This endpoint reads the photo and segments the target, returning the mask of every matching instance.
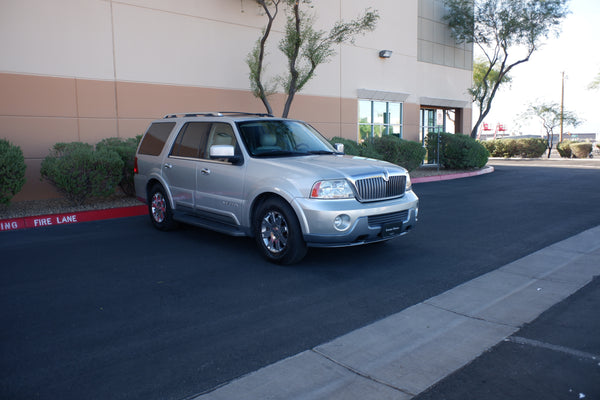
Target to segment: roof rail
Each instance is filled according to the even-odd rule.
[[[168,114],[163,117],[164,119],[173,118],[187,117],[202,116],[223,116],[218,112],[191,112],[187,113],[182,113]]]
[[[232,116],[236,115],[243,116],[252,116],[269,117],[273,117],[273,114],[263,113],[254,113],[234,111],[219,111],[217,112],[196,112],[182,113],[168,114],[163,117],[163,119],[189,117],[209,116],[216,117],[221,117],[227,115]]]
[[[248,112],[230,111],[219,111],[220,114],[235,115],[242,115],[268,117],[273,117],[273,115],[268,113],[252,113]]]

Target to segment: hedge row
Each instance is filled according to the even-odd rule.
[[[55,144],[50,153],[41,163],[41,176],[49,181],[73,203],[79,205],[84,203],[92,198],[110,196],[114,194],[117,186],[120,186],[125,194],[131,196],[135,195],[133,180],[133,166],[135,154],[140,137],[128,139],[112,138],[102,140],[95,146],[86,143],[76,142]]]
[[[401,166],[410,171],[414,170],[422,164],[427,151],[422,147],[420,143],[404,140],[392,135],[386,135],[381,137],[377,137],[360,144],[352,140],[346,139],[339,137],[334,137],[329,141],[334,145],[338,143],[344,144],[344,150],[345,154],[384,160]]]
[[[438,162],[442,168],[451,169],[474,169],[481,168],[486,165],[489,157],[489,153],[483,145],[469,136],[460,134],[442,133],[428,133],[426,141],[428,160]]]
[[[0,139],[0,204],[9,204],[11,199],[20,191],[25,183],[25,176],[26,166],[24,156],[22,150],[17,146],[4,139]]]
[[[548,143],[546,139],[538,138],[525,138],[521,139],[502,139],[483,141],[480,142],[488,151],[492,157],[500,157],[509,158],[513,157],[534,158],[539,158],[545,153],[548,147]]]

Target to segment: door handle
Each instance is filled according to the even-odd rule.
[[[166,169],[170,169],[174,166],[172,164],[166,163],[168,164],[164,164],[164,168]]]
[[[201,170],[201,174],[204,175],[209,175],[211,173],[210,169],[206,168],[204,168]]]

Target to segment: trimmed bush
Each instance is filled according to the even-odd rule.
[[[338,137],[333,137],[330,141],[335,147],[335,143],[340,143],[344,144],[344,154],[377,159],[387,161],[401,166],[405,168],[409,171],[414,170],[422,164],[426,152],[420,143],[411,141],[404,140],[392,135],[385,135],[381,137],[377,137],[367,141],[363,144],[359,144],[355,141]]]
[[[488,151],[491,157],[501,157],[508,158],[512,157],[535,158],[539,158],[547,151],[547,140],[540,138],[525,138],[521,139],[500,139],[488,141],[479,141]]]
[[[571,158],[572,154],[571,148],[570,145],[575,142],[573,142],[569,140],[565,140],[561,142],[556,146],[556,147],[559,154],[562,158]]]
[[[440,166],[447,169],[468,169],[481,168],[486,165],[489,157],[489,152],[482,144],[469,136],[460,134],[440,133],[441,136],[439,148],[440,149],[439,160]],[[438,133],[429,133],[426,140],[427,149],[430,160],[438,160]]]
[[[8,140],[0,139],[0,204],[10,204],[10,200],[20,191],[25,183],[25,174],[26,166],[22,150],[18,146],[11,144]]]
[[[509,158],[514,157],[519,153],[517,143],[514,139],[501,139],[496,141],[496,145],[495,154],[496,157],[500,157]]]
[[[546,139],[538,138],[524,138],[522,139],[516,139],[517,147],[519,155],[524,158],[539,158],[545,153],[548,148],[548,143]]]
[[[496,154],[496,140],[479,140],[479,143],[483,145],[491,156],[494,157],[498,157],[494,154]]]
[[[420,143],[411,141],[404,140],[392,135],[386,135],[374,138],[370,141],[366,142],[365,147],[372,149],[377,153],[381,155],[381,159],[401,166],[411,171],[419,167],[423,162],[426,152],[425,148]]]
[[[349,155],[360,156],[361,154],[361,145],[356,142],[352,140],[339,137],[334,137],[329,141],[334,147],[338,142],[344,146],[344,153]]]
[[[141,136],[134,138],[124,139],[115,137],[104,139],[96,145],[96,150],[100,151],[105,149],[115,151],[119,156],[123,162],[122,178],[119,183],[119,186],[126,195],[131,197],[135,197],[134,176],[134,161],[136,152]]]
[[[68,200],[77,205],[81,205],[91,198],[98,197],[107,197],[115,193],[116,187],[122,178],[123,162],[117,153],[106,148],[95,151],[91,145],[78,142],[70,143],[57,143],[53,148],[50,155],[43,160],[41,166],[41,175],[55,185],[59,191],[63,193]]]
[[[577,142],[575,143],[571,143],[570,146],[573,157],[578,158],[588,158],[592,150],[592,144],[588,142]]]

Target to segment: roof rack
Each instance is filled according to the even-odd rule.
[[[252,116],[269,117],[273,117],[273,114],[263,113],[254,113],[234,111],[220,111],[216,112],[196,112],[173,114],[168,114],[163,117],[165,119],[173,118],[190,117],[208,116],[217,117],[225,116],[226,115],[231,116],[235,115],[244,116]]]

